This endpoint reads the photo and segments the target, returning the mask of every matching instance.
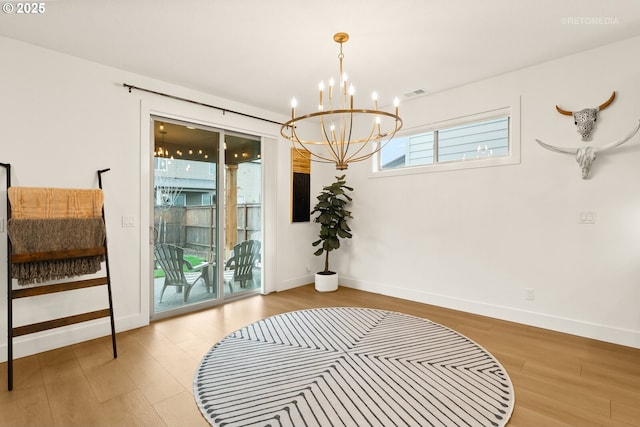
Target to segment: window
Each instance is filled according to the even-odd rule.
[[[168,159],[164,158],[154,157],[154,170],[157,171],[161,171],[166,172],[168,169]]]
[[[459,107],[457,116],[449,115],[444,111],[436,114],[444,118],[427,124],[404,129],[402,133],[398,134],[374,157],[370,178],[378,178],[467,169],[520,164],[520,98],[491,99],[491,105],[473,106],[473,101]]]
[[[213,194],[211,193],[204,193],[206,194],[201,194],[201,200],[200,205],[205,206],[212,205],[214,202]]]
[[[410,134],[396,138],[382,149],[380,159],[380,170],[429,165],[450,162],[465,162],[465,161],[509,156],[509,116],[494,118]]]

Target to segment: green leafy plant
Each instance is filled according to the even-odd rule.
[[[314,255],[319,256],[325,253],[324,271],[319,274],[333,274],[329,269],[329,253],[333,250],[340,248],[340,238],[352,238],[351,230],[348,224],[348,220],[353,218],[350,211],[346,210],[346,206],[353,200],[345,191],[353,191],[353,188],[346,185],[345,175],[340,176],[336,176],[336,182],[328,186],[323,187],[323,189],[317,197],[318,201],[310,215],[317,214],[313,221],[320,224],[320,228],[319,239],[311,243],[314,247],[319,246]]]

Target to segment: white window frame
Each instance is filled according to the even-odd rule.
[[[408,136],[446,129],[472,123],[505,117],[509,117],[509,152],[508,156],[489,157],[456,161],[437,162],[432,164],[399,167],[391,169],[380,169],[380,152],[372,157],[372,172],[370,177],[378,178],[449,171],[500,166],[520,164],[520,106],[518,101],[512,105],[436,122],[407,129],[401,132],[398,136]]]

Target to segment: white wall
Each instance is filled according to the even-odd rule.
[[[640,120],[640,64],[633,52],[640,50],[640,38],[633,39],[404,103],[400,109],[407,128],[457,117],[473,112],[506,105],[520,98],[521,106],[521,163],[515,165],[381,178],[371,177],[371,164],[354,164],[347,172],[348,182],[354,186],[354,235],[339,256],[332,255],[346,285],[385,294],[463,310],[636,347],[640,347],[640,173],[640,133],[623,147],[597,157],[589,180],[581,179],[579,167],[572,156],[554,153],[539,147],[534,138],[567,147],[583,145],[571,118],[556,113],[555,104],[576,110],[599,105],[615,90],[618,96],[609,108],[600,113],[591,144],[600,145],[623,138]],[[578,225],[578,216],[581,211],[596,212],[596,224]],[[337,172],[326,166],[322,170],[322,178],[328,180]],[[535,301],[525,301],[525,288],[535,289]]]
[[[278,142],[279,126],[244,117],[137,91],[130,93],[121,85],[127,83],[278,121],[284,117],[209,95],[1,37],[0,98],[0,162],[12,164],[12,185],[87,188],[97,188],[97,169],[112,168],[103,177],[110,261],[117,331],[146,325],[149,320],[149,291],[147,270],[150,260],[149,241],[151,144],[149,114],[156,113],[265,137],[263,149],[265,221],[270,224],[265,231],[265,280],[268,291],[311,282],[303,262],[297,262],[296,236],[311,229],[309,224],[290,225],[288,219],[289,153],[287,144]],[[14,326],[104,307],[106,295],[104,288],[14,301]],[[108,319],[94,321],[16,338],[13,354],[17,357],[109,334]],[[7,330],[7,264],[2,260],[0,268],[0,360],[6,360]],[[0,259],[6,261],[6,174],[0,168]],[[135,227],[122,227],[122,216],[135,217]]]

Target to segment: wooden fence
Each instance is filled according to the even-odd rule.
[[[173,207],[166,209],[155,208],[154,215],[154,230],[156,243],[171,243],[191,250],[196,254],[206,254],[210,249],[210,242],[214,241],[211,246],[215,247],[216,234],[216,206],[190,206],[186,207]],[[238,204],[237,208],[238,228],[238,241],[252,239],[261,240],[261,204],[256,203],[252,204]]]

